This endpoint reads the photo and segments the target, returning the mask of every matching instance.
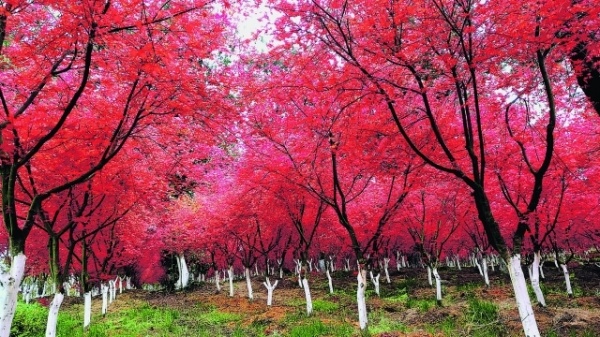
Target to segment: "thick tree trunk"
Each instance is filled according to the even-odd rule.
[[[179,277],[175,286],[176,289],[179,290],[184,289],[188,286],[189,282],[189,276],[190,278],[189,270],[186,263],[185,259],[184,254],[180,254],[176,256],[177,265],[178,267]]]
[[[219,272],[218,270],[215,270],[214,276],[215,280],[215,284],[217,291],[217,293],[220,293],[221,291],[220,277]]]
[[[101,285],[102,303],[102,315],[105,316],[107,312],[108,304],[108,286],[104,284]]]
[[[92,299],[91,292],[87,291],[89,292],[84,293],[84,321],[83,326],[85,331],[89,326],[91,322],[91,309]]]
[[[64,299],[64,295],[58,291],[54,296],[54,298],[50,306],[48,316],[46,331],[45,336],[48,337],[55,337],[56,335],[57,324],[60,307]]]
[[[431,286],[433,286],[432,273],[431,267],[427,266],[427,276],[428,284]]]
[[[490,287],[490,283],[489,279],[488,268],[487,258],[484,254],[482,261],[482,271],[485,284],[488,287]]]
[[[308,316],[312,315],[313,309],[312,299],[308,280],[305,276],[302,279],[302,285],[305,293],[306,305],[307,314]]]
[[[432,273],[434,277],[435,281],[436,289],[436,302],[438,306],[442,306],[442,298],[441,279],[435,266],[433,269],[432,267]]]
[[[250,267],[245,267],[245,275],[247,288],[248,294],[248,298],[251,300],[253,300],[253,292],[251,280],[251,272]]]
[[[6,272],[0,273],[0,337],[9,337],[13,318],[16,309],[18,294],[18,290],[24,276],[26,258],[24,254],[20,253],[13,257],[10,269]]]
[[[520,254],[514,254],[508,262],[508,267],[517,305],[525,336],[530,337],[540,337],[540,333],[537,324],[529,296],[524,275],[522,270]]]
[[[357,289],[357,304],[358,308],[359,324],[361,331],[367,331],[368,325],[368,320],[366,302],[365,294],[367,283],[367,278],[366,270],[362,268],[359,268],[357,278],[357,282],[358,286]]]
[[[234,273],[233,266],[230,265],[228,269],[227,268],[229,287],[229,296],[232,297],[234,296],[233,276]]]
[[[108,303],[111,304],[114,300],[116,296],[116,285],[114,280],[109,280],[109,284],[108,282],[109,288],[109,299]]]

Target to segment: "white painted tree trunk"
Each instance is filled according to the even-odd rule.
[[[433,268],[432,269],[432,273],[434,277],[435,281],[436,291],[436,301],[438,306],[442,306],[442,296],[441,279],[439,275],[436,267],[435,267]]]
[[[400,271],[400,269],[402,265],[400,258],[400,254],[399,251],[396,251],[396,267],[397,271]]]
[[[333,284],[331,275],[329,269],[326,269],[326,275],[328,279],[328,283],[329,289],[330,294],[333,294],[334,292]]]
[[[565,264],[560,264],[560,266],[562,270],[564,276],[567,293],[569,297],[573,297],[573,293],[570,280],[570,277],[567,265]]]
[[[427,267],[427,271],[428,283],[431,287],[433,285],[432,276],[432,271],[430,267],[428,265]]]
[[[301,289],[303,287],[302,280],[301,272],[302,270],[302,265],[300,260],[294,260],[295,264],[295,271],[298,278],[298,284]]]
[[[456,265],[459,271],[462,270],[461,267],[460,257],[458,255],[456,256],[455,257]]]
[[[305,294],[306,304],[307,315],[309,316],[311,315],[313,311],[313,307],[310,289],[308,279],[304,277],[303,279],[302,277],[302,282]]]
[[[385,258],[383,259],[384,265],[383,263],[385,277],[388,284],[392,283],[391,282],[389,274],[389,264],[390,260],[389,258]]]
[[[525,279],[521,265],[521,259],[520,254],[514,254],[508,262],[508,267],[517,305],[525,336],[530,337],[540,337],[540,333],[537,324],[529,296]]]
[[[345,259],[345,262],[344,269],[346,272],[350,270],[350,259]]]
[[[220,276],[220,274],[218,270],[217,270],[215,270],[214,276],[216,288],[218,293],[222,292],[221,291]]]
[[[107,312],[108,304],[108,287],[104,284],[101,285],[102,301],[102,315],[105,316]]]
[[[234,273],[233,266],[229,266],[229,268],[227,269],[229,285],[229,296],[232,297],[234,296],[233,276]]]
[[[248,298],[251,300],[253,300],[253,292],[251,280],[251,271],[249,267],[246,267],[245,270],[246,286],[247,284]]]
[[[132,285],[131,281],[131,277],[126,277],[126,287],[125,285],[126,290],[131,290],[133,288]]]
[[[119,276],[118,277],[119,293],[120,294],[122,294],[123,288],[123,278]]]
[[[91,321],[91,309],[92,299],[91,292],[87,291],[89,292],[84,293],[84,321],[83,326],[85,331],[89,326]]]
[[[545,261],[541,261],[539,267],[540,277],[541,279],[545,279],[545,277],[543,269],[543,265]]]
[[[116,288],[115,281],[111,280],[110,279],[108,284],[109,286],[109,304],[110,304],[114,301],[116,293]]]
[[[18,290],[24,276],[26,257],[25,255],[21,253],[12,258],[10,270],[0,273],[0,337],[8,337],[10,334],[11,327],[17,303],[18,294]]]
[[[58,291],[54,296],[54,297],[49,309],[47,324],[45,336],[48,337],[55,337],[56,333],[57,323],[60,307],[64,299],[64,295]]]
[[[275,281],[275,283],[271,284],[269,278],[267,277],[265,282],[263,282],[263,284],[267,289],[267,306],[271,306],[272,304],[273,298],[273,294],[274,290],[277,286],[278,282],[278,280]]]
[[[189,276],[190,278],[189,270],[187,266],[185,258],[183,253],[176,256],[177,265],[178,267],[179,277],[175,286],[176,289],[179,290],[185,289],[188,286],[189,282]]]
[[[359,326],[362,331],[367,331],[368,323],[368,318],[367,313],[365,293],[366,287],[366,270],[360,268],[357,277],[357,285],[358,283],[357,292],[357,299],[359,322]]]
[[[483,276],[483,272],[480,262],[479,264],[479,259],[476,257],[473,259],[474,263],[478,269],[478,273],[479,272],[481,276]]]
[[[546,307],[546,302],[542,290],[540,286],[539,268],[540,258],[540,252],[536,252],[534,255],[534,259],[532,265],[531,264],[530,280],[532,287],[536,296],[537,301],[542,307]]]
[[[380,285],[379,278],[380,280],[380,276],[379,272],[376,276],[374,276],[372,271],[370,271],[370,277],[375,289],[375,292],[377,296],[380,296]]]
[[[484,256],[482,260],[482,271],[485,284],[488,287],[490,287],[490,283],[489,279],[488,270],[487,258]]]

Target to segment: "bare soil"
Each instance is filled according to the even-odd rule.
[[[499,324],[504,326],[505,336],[522,336],[522,329],[508,276],[496,270],[490,274],[492,286],[488,288],[484,287],[482,278],[475,268],[465,268],[461,271],[443,268],[439,271],[443,281],[444,302],[442,307],[434,306],[426,309],[410,308],[402,303],[393,302],[388,299],[405,291],[413,299],[433,299],[436,290],[428,285],[426,271],[419,268],[407,268],[391,272],[392,283],[388,284],[381,278],[382,297],[378,297],[371,291],[367,300],[369,312],[381,312],[391,319],[408,327],[409,332],[391,331],[376,334],[381,337],[402,336],[447,336],[434,328],[447,320],[461,321],[468,309],[468,299],[473,297],[495,303],[499,310]],[[155,306],[183,309],[199,303],[211,306],[220,311],[239,314],[243,325],[259,325],[265,327],[264,332],[267,336],[272,331],[284,331],[286,317],[300,310],[298,303],[303,303],[304,291],[298,287],[296,279],[290,276],[280,281],[274,293],[274,306],[266,307],[266,290],[262,284],[262,277],[253,278],[254,301],[246,299],[246,282],[235,282],[235,296],[229,297],[226,282],[221,293],[216,293],[214,284],[207,283],[185,292],[171,293],[136,290],[122,294],[135,301],[117,301],[111,305],[111,311],[118,310],[119,306],[125,306],[129,303],[143,301]],[[542,335],[567,336],[600,336],[600,268],[594,265],[571,266],[572,283],[576,297],[570,298],[566,295],[562,272],[547,263],[545,267],[545,279],[541,280],[548,306],[544,308],[538,306],[534,308],[539,327]],[[350,313],[346,316],[323,315],[318,318],[325,324],[334,324],[338,321],[344,321],[355,326],[356,309],[351,301],[355,293],[356,279],[352,273],[338,273],[334,277],[335,290],[343,290],[347,297],[328,296],[327,280],[323,275],[313,274],[310,279],[313,299],[324,298],[339,305],[339,311]],[[462,326],[453,336],[470,336],[469,330],[476,327]],[[93,305],[100,305],[99,300]]]

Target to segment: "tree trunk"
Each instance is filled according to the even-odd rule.
[[[217,289],[217,293],[220,293],[221,291],[220,277],[218,269],[217,271],[216,269],[214,274],[216,289]]]
[[[384,270],[386,281],[389,285],[391,282],[389,274],[389,266],[390,258],[385,258],[383,259],[384,263]]]
[[[308,279],[305,277],[302,278],[302,283],[305,294],[307,315],[309,316],[312,314],[313,310],[312,300],[309,285]]]
[[[485,285],[490,288],[490,284],[488,270],[487,258],[484,254],[482,261],[482,271],[484,279]]]
[[[368,320],[366,302],[365,294],[366,286],[366,270],[362,268],[359,268],[357,279],[358,286],[357,289],[357,302],[358,308],[359,324],[361,331],[367,331],[368,325]]]
[[[333,294],[334,292],[333,286],[332,279],[329,269],[326,269],[326,275],[328,279],[328,283],[330,294]]]
[[[432,271],[430,267],[428,265],[427,268],[427,274],[428,284],[431,286],[433,286],[432,275]]]
[[[378,272],[376,276],[374,276],[372,271],[370,271],[370,277],[375,289],[375,292],[377,296],[380,296],[380,285],[379,278],[380,280],[380,275]]]
[[[91,291],[90,293],[89,291],[84,293],[84,322],[83,324],[84,330],[87,330],[91,322],[91,308],[92,300]]]
[[[6,272],[0,273],[0,337],[9,337],[13,318],[16,309],[19,286],[23,279],[24,275],[26,258],[24,254],[20,253],[13,257],[10,269]]]
[[[514,254],[508,262],[508,267],[518,309],[525,335],[528,337],[540,337],[540,333],[537,324],[529,296],[524,275],[522,270],[520,254]]]
[[[248,298],[251,300],[253,300],[253,292],[251,280],[251,272],[250,267],[245,267],[245,275],[247,288],[248,294]]]
[[[268,294],[267,295],[267,306],[271,306],[272,305],[273,295],[274,290],[277,286],[278,282],[278,280],[275,281],[275,283],[271,284],[269,278],[267,277],[265,282],[263,282],[263,284],[267,289]]]
[[[569,297],[573,297],[573,294],[571,286],[570,277],[568,269],[566,264],[560,264],[560,266],[562,270],[564,276],[567,293]]]
[[[532,287],[536,296],[537,301],[541,307],[546,307],[546,302],[542,290],[540,286],[540,275],[539,271],[540,257],[540,252],[534,252],[534,258],[533,262],[531,266],[530,279]]]
[[[234,273],[233,266],[230,265],[228,269],[227,269],[229,285],[229,296],[232,297],[234,296],[233,276]]]
[[[176,258],[179,275],[175,288],[179,290],[185,289],[188,285],[189,281],[189,277],[190,277],[188,268],[185,259],[184,254],[180,254],[176,256]]]
[[[107,312],[108,304],[108,286],[104,284],[101,285],[102,303],[102,315],[105,316]]]
[[[435,266],[433,269],[432,267],[432,273],[434,277],[435,281],[436,289],[436,302],[438,306],[442,306],[442,298],[441,279]]]
[[[45,337],[55,337],[56,333],[57,323],[60,307],[64,299],[64,295],[58,291],[54,296],[54,298],[50,306],[49,310],[47,324]]]

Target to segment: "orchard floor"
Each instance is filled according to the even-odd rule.
[[[266,307],[266,291],[259,278],[253,279],[254,301],[246,299],[246,283],[241,281],[235,283],[235,296],[229,298],[226,285],[221,293],[216,294],[214,284],[200,284],[185,292],[170,293],[135,290],[119,295],[110,306],[107,317],[99,316],[100,300],[94,299],[92,327],[86,336],[350,336],[360,336],[355,303],[355,277],[349,273],[337,272],[334,276],[335,294],[328,294],[327,279],[321,275],[312,275],[310,279],[315,312],[310,318],[305,315],[304,292],[292,277],[281,280],[274,293],[274,306]],[[443,268],[439,271],[443,281],[444,300],[441,307],[435,305],[435,289],[427,285],[426,272],[422,269],[404,269],[391,275],[392,283],[388,285],[382,277],[380,298],[375,295],[371,283],[368,288],[369,334],[373,336],[523,336],[508,276],[497,272],[491,272],[492,287],[488,289],[482,286],[482,279],[474,268],[465,268],[461,271]],[[575,298],[568,298],[564,292],[563,274],[554,268],[545,268],[546,279],[542,281],[548,307],[536,307],[535,312],[542,336],[600,336],[600,268],[594,265],[572,267],[571,276]],[[63,307],[64,315],[80,316],[81,304],[79,300],[70,299]]]

